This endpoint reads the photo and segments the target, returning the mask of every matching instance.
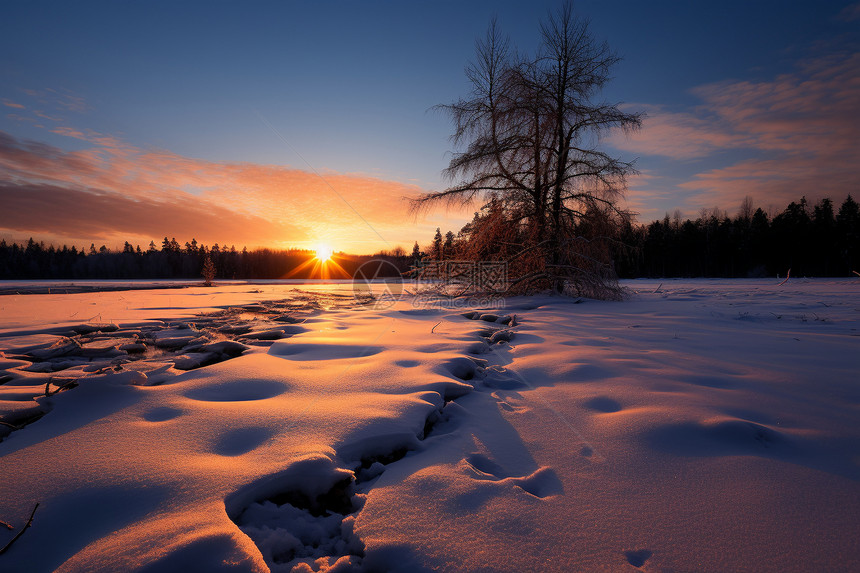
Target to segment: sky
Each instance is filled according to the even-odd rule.
[[[560,5],[559,1],[281,2],[47,2],[6,0],[0,32],[0,239],[86,246],[159,243],[164,236],[207,244],[312,248],[320,243],[355,254],[428,243],[436,229],[457,231],[476,209],[435,210],[417,217],[408,213],[408,198],[450,185],[441,173],[452,156],[451,121],[432,107],[467,95],[469,87],[463,71],[492,16],[519,51],[533,52],[539,41],[539,22]],[[843,1],[648,2],[584,0],[574,3],[575,13],[591,21],[591,30],[623,58],[601,98],[646,114],[642,129],[633,135],[611,134],[602,142],[608,152],[634,162],[639,174],[630,178],[625,203],[645,223],[678,209],[687,218],[715,206],[734,214],[745,196],[773,214],[804,195],[811,203],[828,196],[839,205],[849,193],[860,196],[860,3]]]

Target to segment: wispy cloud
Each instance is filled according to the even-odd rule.
[[[860,20],[860,2],[845,6],[838,16],[838,19],[847,22],[851,22],[855,21]]]
[[[10,113],[5,116],[9,119],[23,123],[27,123],[36,125],[38,127],[43,127],[37,118],[28,116],[24,116],[20,114],[14,113]]]
[[[11,108],[20,109],[25,109],[25,106],[7,99],[3,99],[2,101],[3,105]]]
[[[61,109],[78,113],[84,113],[90,110],[90,106],[86,102],[85,98],[65,88],[47,88],[45,89],[21,89],[21,92],[40,103],[48,107]]]
[[[694,109],[678,113],[664,107],[648,106],[649,117],[641,131],[629,138],[612,140],[616,147],[644,155],[652,155],[687,161],[705,158],[718,159],[720,153],[745,154],[746,158],[698,173],[678,187],[691,192],[686,200],[689,206],[735,206],[744,195],[751,195],[759,200],[786,203],[803,195],[839,198],[856,191],[860,162],[860,149],[856,142],[860,127],[860,53],[842,53],[799,63],[795,72],[764,81],[727,81],[700,86],[691,92],[703,102]]]
[[[691,112],[672,112],[664,105],[644,104],[640,105],[625,105],[627,109],[646,112],[642,130],[628,134],[614,134],[609,143],[620,149],[647,155],[655,155],[680,160],[703,158],[724,149],[749,144],[741,134],[733,133],[713,111],[701,108]]]
[[[361,253],[387,247],[331,189],[335,189],[393,245],[431,236],[434,228],[427,224],[416,226],[407,214],[407,198],[423,191],[417,186],[359,175],[330,173],[323,180],[316,174],[274,165],[211,161],[184,156],[160,149],[140,149],[110,135],[63,126],[50,129],[54,133],[88,142],[92,146],[73,152],[35,141],[21,140],[0,131],[0,181],[3,185],[4,215],[0,227],[23,233],[47,232],[66,237],[91,237],[122,242],[123,234],[158,238],[166,234],[198,239],[207,242],[226,242],[249,245],[303,245],[324,239],[339,248]]]
[[[628,179],[628,188],[625,198],[625,206],[641,221],[648,221],[661,218],[665,212],[654,204],[670,200],[672,193],[669,189],[667,178],[649,170],[642,170]]]
[[[209,203],[202,210],[200,203],[191,197],[175,196],[167,200],[126,196],[118,193],[99,190],[78,189],[41,183],[17,184],[0,181],[0,201],[5,207],[0,213],[0,228],[20,230],[37,235],[57,235],[70,238],[89,238],[93,241],[111,243],[118,237],[158,237],[178,234],[167,230],[186,229],[193,230],[195,235],[213,241],[229,239],[240,244],[279,241],[287,234],[300,234],[303,229],[284,223],[275,224],[261,217],[238,213],[230,209]],[[178,235],[185,240],[191,236]]]
[[[56,116],[49,115],[45,113],[40,110],[33,110],[33,114],[41,118],[56,122],[63,121],[63,118]]]

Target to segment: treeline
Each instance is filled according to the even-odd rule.
[[[799,202],[792,202],[780,213],[771,218],[760,208],[753,210],[752,200],[747,197],[734,219],[716,209],[704,213],[695,220],[682,220],[678,214],[646,225],[628,225],[621,231],[621,245],[615,252],[616,270],[621,277],[720,277],[735,278],[785,275],[790,268],[792,276],[850,276],[854,270],[860,272],[860,205],[849,195],[836,212],[832,200],[827,197],[811,207],[804,196]]]
[[[790,269],[793,276],[849,276],[860,271],[860,205],[850,196],[836,209],[832,200],[826,198],[811,207],[805,198],[789,204],[786,209],[771,218],[747,198],[735,218],[718,209],[703,212],[696,220],[682,220],[679,213],[648,224],[626,223],[604,234],[612,236],[611,258],[617,274],[623,278],[650,277],[721,277],[734,278],[784,275]],[[493,219],[492,209],[485,209],[457,233],[437,231],[431,243],[422,248],[416,242],[410,255],[398,246],[393,251],[360,256],[339,254],[323,268],[313,260],[315,252],[301,249],[273,250],[200,245],[194,240],[183,245],[166,236],[159,247],[152,241],[145,250],[126,242],[121,251],[99,248],[54,247],[31,239],[24,246],[0,240],[0,279],[199,279],[207,257],[215,264],[215,279],[352,278],[360,265],[371,260],[387,260],[402,273],[408,271],[418,260],[473,259],[499,260],[483,251],[498,251],[491,243],[508,243],[507,238],[486,233],[486,220]],[[379,266],[369,274],[382,277],[394,273],[392,266]]]
[[[126,241],[121,251],[110,250],[104,245],[97,249],[93,243],[88,249],[64,246],[58,248],[30,239],[25,245],[7,244],[5,240],[0,240],[0,279],[200,279],[205,260],[210,259],[215,265],[215,279],[297,279],[320,278],[347,279],[352,277],[359,266],[370,259],[382,259],[391,263],[402,272],[408,270],[414,261],[400,249],[390,253],[383,252],[368,256],[335,255],[333,263],[320,264],[314,260],[314,251],[299,249],[275,250],[271,249],[237,250],[235,246],[223,247],[216,244],[208,247],[193,240],[182,246],[176,240],[165,237],[159,248],[152,240],[145,250]],[[381,272],[385,273],[391,267],[382,267]]]
[[[804,197],[771,218],[762,208],[755,208],[751,199],[746,198],[736,217],[732,217],[717,208],[703,212],[696,220],[682,220],[679,212],[648,224],[636,224],[626,221],[618,228],[603,230],[616,274],[622,278],[653,277],[712,277],[737,278],[785,275],[790,268],[792,276],[854,276],[853,271],[860,272],[860,205],[849,195],[836,211],[832,200],[827,197],[811,207]],[[492,214],[486,208],[456,234],[450,231],[444,236],[438,228],[432,242],[420,250],[421,254],[436,260],[467,258],[476,241],[474,230]],[[481,233],[480,239],[485,243],[493,238]],[[417,243],[414,250],[420,252]]]

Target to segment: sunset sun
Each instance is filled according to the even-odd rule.
[[[318,244],[315,249],[315,258],[320,261],[325,262],[331,259],[333,253],[332,248],[325,244]]]

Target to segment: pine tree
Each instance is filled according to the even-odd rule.
[[[443,246],[443,258],[450,261],[454,256],[454,236],[453,232],[449,230],[445,236],[445,240]]]
[[[204,279],[204,286],[212,286],[212,282],[215,277],[216,271],[215,265],[212,260],[210,256],[207,255],[204,262],[202,270],[202,275]]]
[[[860,272],[860,205],[849,195],[840,207],[836,218],[840,253],[847,273]]]
[[[433,241],[432,250],[433,255],[434,259],[438,261],[443,259],[443,241],[441,233],[440,228],[437,228]]]

